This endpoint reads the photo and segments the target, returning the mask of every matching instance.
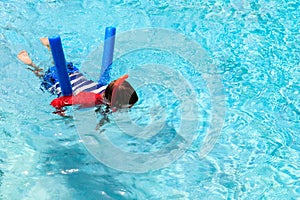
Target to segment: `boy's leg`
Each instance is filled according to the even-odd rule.
[[[22,51],[21,50],[17,56],[17,58],[25,64],[29,66],[28,69],[30,70],[39,77],[42,77],[44,75],[42,71],[44,70],[41,68],[40,68],[34,64],[29,56],[27,51],[23,50]],[[33,68],[30,68],[31,67]]]

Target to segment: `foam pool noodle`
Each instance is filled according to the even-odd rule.
[[[101,72],[99,82],[100,85],[106,85],[109,83],[110,77],[110,73],[109,75],[111,65],[113,60],[114,47],[115,41],[116,28],[114,27],[106,27],[105,31],[104,50],[103,49],[102,63]]]
[[[60,36],[56,36],[54,37],[50,37],[49,40],[50,45],[53,58],[56,68],[57,75],[59,83],[63,96],[71,96],[72,94],[72,88],[69,76],[67,70],[66,65],[66,61],[65,59],[61,41]]]

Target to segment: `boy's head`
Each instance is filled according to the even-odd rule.
[[[136,92],[130,84],[129,82],[125,81],[123,81],[119,86],[117,83],[118,80],[114,80],[108,85],[105,91],[104,97],[107,99],[110,104],[117,108],[129,108],[133,106],[138,100],[138,97]],[[114,93],[115,97],[113,99],[113,95]],[[111,101],[114,100],[114,102]]]

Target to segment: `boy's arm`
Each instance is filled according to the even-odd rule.
[[[96,105],[104,104],[103,103],[103,98],[101,94],[98,94],[90,92],[82,92],[77,95],[73,96],[64,96],[54,99],[50,104],[57,109],[61,109],[66,106],[79,105],[79,106],[84,108],[93,107]]]

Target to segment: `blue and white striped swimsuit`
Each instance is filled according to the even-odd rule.
[[[79,93],[84,91],[87,92],[100,93],[104,92],[107,86],[108,85],[102,85],[96,82],[89,80],[80,73],[78,69],[73,64],[69,62],[68,64],[67,62],[67,70],[70,78],[73,94],[73,95],[77,95]],[[58,97],[62,96],[61,88],[60,88],[58,79],[56,75],[56,70],[55,65],[47,70],[43,78],[42,87],[50,92],[50,93],[58,95]]]

